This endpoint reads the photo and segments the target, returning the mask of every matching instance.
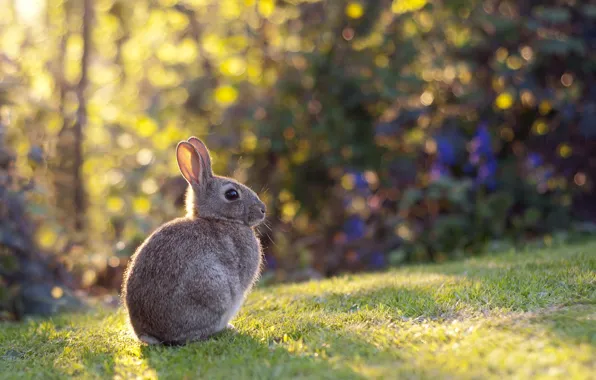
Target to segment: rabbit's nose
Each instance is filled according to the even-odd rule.
[[[266,207],[263,203],[260,208],[260,210],[261,214],[265,215],[266,211]]]

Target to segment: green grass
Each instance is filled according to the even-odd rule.
[[[325,281],[258,289],[252,294],[234,323],[238,331],[234,333],[228,331],[209,341],[179,348],[143,346],[131,337],[122,311],[101,310],[81,315],[66,315],[49,320],[33,320],[23,324],[0,324],[0,378],[144,378],[271,379],[302,378],[356,379],[363,378],[541,378],[588,379],[596,372],[596,242],[557,248],[504,254],[439,265],[414,266],[383,273],[341,277]]]

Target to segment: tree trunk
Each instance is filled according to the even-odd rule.
[[[85,93],[88,85],[88,69],[91,46],[92,0],[84,0],[83,9],[82,37],[83,41],[83,53],[81,63],[81,76],[78,84],[76,88],[76,93],[78,101],[78,107],[76,115],[76,122],[73,127],[74,129],[74,155],[73,176],[75,184],[74,193],[75,225],[75,231],[79,232],[83,231],[85,224],[85,197],[84,180],[82,176],[84,132],[87,122],[87,106]]]

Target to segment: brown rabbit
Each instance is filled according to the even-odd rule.
[[[259,274],[262,253],[259,241],[253,229],[265,219],[265,205],[251,189],[229,178],[214,175],[211,166],[211,159],[207,148],[198,138],[192,137],[179,143],[176,152],[179,169],[189,185],[187,196],[187,215],[162,225],[145,240],[133,255],[124,279],[122,297],[135,333],[141,341],[151,344],[180,344],[205,339],[229,326],[229,322],[237,313]]]

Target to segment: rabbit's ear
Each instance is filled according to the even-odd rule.
[[[199,139],[193,136],[188,139],[188,142],[194,147],[201,158],[204,164],[205,174],[209,176],[213,175],[211,163],[211,159],[209,151],[205,144]]]
[[[177,146],[176,152],[178,165],[182,174],[189,184],[194,185],[198,185],[202,183],[204,170],[202,160],[193,145],[186,141],[182,141]]]

